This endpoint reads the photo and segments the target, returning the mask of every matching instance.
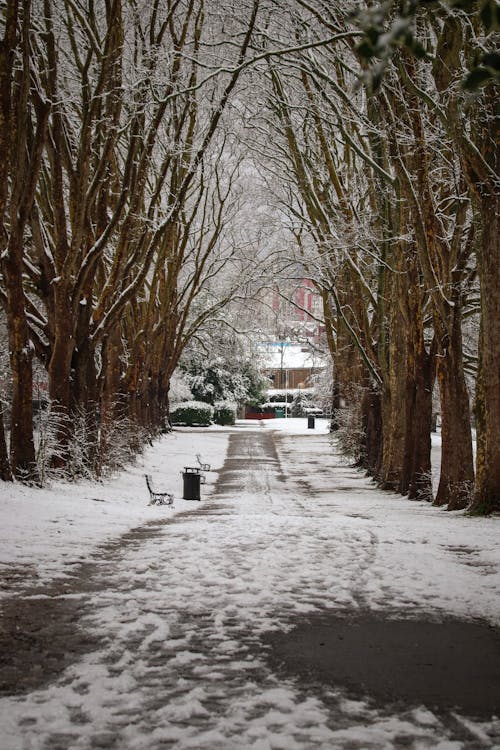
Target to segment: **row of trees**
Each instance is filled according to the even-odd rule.
[[[98,455],[115,420],[122,415],[153,432],[166,423],[170,380],[184,350],[207,324],[213,326],[227,304],[258,286],[260,256],[273,249],[265,236],[256,248],[248,229],[261,220],[248,181],[260,180],[280,226],[293,238],[275,257],[279,274],[308,275],[322,296],[328,344],[334,365],[335,404],[360,402],[365,444],[362,463],[381,485],[418,499],[431,496],[430,459],[431,396],[437,378],[441,402],[443,454],[437,504],[489,513],[499,508],[500,341],[498,211],[497,7],[491,0],[356,6],[317,0],[249,0],[233,8],[231,0],[105,1],[85,4],[71,0],[7,0],[3,12],[0,57],[0,160],[5,174],[0,182],[0,295],[7,327],[12,388],[9,456],[2,422],[0,426],[0,469],[3,477],[36,478],[31,376],[35,359],[47,375],[49,400],[57,423],[57,465],[66,461],[76,414],[83,414]],[[475,380],[476,470],[473,461],[468,376]],[[240,211],[245,198],[252,203],[246,214]]]
[[[90,441],[103,446],[109,425],[121,414],[153,431],[163,425],[168,412],[168,383],[182,351],[206,320],[213,317],[244,287],[250,262],[231,221],[238,211],[240,158],[234,153],[230,129],[222,126],[231,93],[244,69],[259,2],[234,10],[228,3],[221,29],[221,4],[202,0],[124,3],[120,0],[84,4],[70,0],[8,0],[2,12],[0,143],[1,297],[8,331],[11,376],[10,457],[7,453],[3,422],[0,426],[0,462],[2,476],[37,480],[33,432],[32,377],[34,359],[43,366],[48,384],[48,397],[57,427],[57,465],[64,466],[76,413],[85,415]],[[224,286],[217,281],[224,271]]]
[[[442,430],[442,463],[436,503],[454,510],[470,506],[479,513],[500,509],[500,442],[497,435],[500,416],[500,253],[498,241],[499,129],[494,50],[496,21],[485,12],[485,4],[472,3],[466,11],[444,4],[412,3],[404,16],[391,3],[349,15],[339,5],[298,1],[288,19],[288,33],[302,49],[267,67],[268,94],[254,126],[264,138],[258,139],[258,150],[265,148],[269,126],[275,134],[265,156],[281,180],[275,194],[296,241],[301,262],[322,296],[328,341],[335,368],[335,402],[359,403],[365,443],[361,462],[382,486],[416,498],[432,498],[430,451],[433,387],[437,376],[441,406]],[[474,470],[467,371],[474,376],[477,437],[476,474]],[[478,350],[464,348],[464,330],[471,331],[478,320]],[[313,44],[327,31],[337,38],[328,45]],[[270,28],[264,46],[280,31]]]

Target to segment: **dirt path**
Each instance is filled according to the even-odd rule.
[[[277,437],[271,430],[242,430],[231,435],[227,456],[210,502],[193,505],[193,510],[141,527],[96,550],[93,563],[75,567],[72,578],[4,602],[0,628],[0,718],[7,726],[9,741],[1,750],[61,750],[195,748],[214,750],[290,748],[434,748],[440,741],[453,743],[453,749],[493,747],[491,731],[483,729],[484,738],[449,711],[462,701],[466,713],[490,715],[497,695],[494,668],[498,661],[498,634],[480,624],[473,628],[454,622],[453,638],[439,640],[441,657],[431,650],[437,624],[418,621],[404,634],[393,611],[388,618],[369,616],[367,589],[377,555],[378,537],[364,517],[355,532],[341,527],[327,498],[315,494],[301,464],[293,460],[307,445]],[[447,674],[456,683],[452,693],[442,681],[443,666],[457,662],[457,643],[464,654],[469,647],[482,655],[480,680],[472,668],[461,691],[462,671]],[[400,657],[408,639],[422,643],[402,670]],[[337,466],[340,484],[355,480],[355,473]],[[425,665],[425,680],[411,690],[421,666]],[[426,688],[430,693],[432,715],[419,708],[426,703]],[[341,577],[339,593],[324,599]],[[336,563],[341,548],[342,570]],[[370,630],[377,622],[377,638]]]

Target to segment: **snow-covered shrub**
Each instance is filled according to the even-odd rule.
[[[170,409],[170,420],[173,425],[200,426],[208,426],[212,421],[214,409],[210,404],[197,401],[182,402],[184,403],[173,404]]]
[[[416,499],[432,503],[434,499],[433,488],[433,479],[432,470],[427,471],[423,471],[415,477],[416,487],[416,493],[413,499]]]
[[[361,401],[354,401],[341,408],[334,411],[332,415],[332,420],[338,425],[338,429],[334,433],[336,442],[342,454],[357,463],[362,460],[365,454],[365,433],[362,422],[362,418],[360,406]]]
[[[52,407],[50,403],[44,408],[39,408],[34,432],[35,442],[35,456],[38,478],[41,487],[46,486],[50,479],[57,477],[67,478],[67,472],[59,468],[55,469],[54,464],[65,458],[58,437],[59,433],[68,427],[68,417]]]
[[[236,417],[236,404],[229,402],[216,402],[214,406],[214,422],[218,425],[234,425]]]
[[[212,404],[221,401],[228,401],[242,404],[261,401],[262,392],[265,382],[252,360],[235,357],[230,358],[214,355],[208,357],[202,356],[198,352],[190,357],[186,357],[181,366],[184,372],[184,378],[192,392],[194,399]]]
[[[267,392],[268,400],[267,402],[271,404],[275,403],[281,405],[285,403],[292,403],[297,392],[293,389],[282,390],[278,389],[268,389]]]
[[[83,478],[90,479],[95,477],[95,471],[97,448],[97,430],[91,428],[89,415],[80,410],[69,417],[48,402],[39,406],[36,416],[34,431],[38,480],[41,486],[46,486],[50,481],[55,479],[73,481]],[[67,444],[61,446],[60,437],[61,433],[67,433],[69,437]]]
[[[72,437],[68,451],[68,456],[67,473],[72,480],[95,478],[97,468],[97,464],[99,449],[98,429],[95,423],[95,417],[92,418],[90,414],[82,409],[72,416]]]
[[[93,479],[108,475],[131,464],[141,452],[148,439],[147,431],[126,417],[110,420],[99,429],[96,415],[82,410],[75,411],[70,418],[53,408],[50,403],[38,411],[35,434],[36,459],[39,481],[43,487],[52,480],[77,481],[83,479]],[[58,438],[62,432],[67,432],[69,437],[67,444],[62,447]]]
[[[120,470],[133,463],[149,441],[150,437],[147,430],[128,417],[122,417],[111,420],[101,429],[99,447],[99,468],[98,472],[101,477]]]
[[[308,413],[307,409],[312,407],[312,403],[308,395],[300,391],[294,396],[294,398],[291,407],[290,413],[292,417],[305,417]]]
[[[170,379],[169,398],[172,403],[176,403],[180,402],[193,400],[193,395],[186,376],[182,371],[176,370]]]
[[[319,408],[325,416],[331,415],[334,383],[334,377],[332,364],[330,362],[324,369],[319,372],[314,374],[311,379],[313,386],[313,400],[315,405]]]
[[[39,481],[42,487],[54,479],[70,481],[95,478],[97,470],[99,446],[97,428],[91,429],[90,417],[82,411],[72,415],[71,419],[56,409],[55,410],[50,403],[38,410],[35,434],[36,459]],[[63,431],[68,433],[69,439],[66,445],[62,446],[58,438]]]

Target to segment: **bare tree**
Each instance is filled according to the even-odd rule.
[[[27,301],[23,285],[24,261],[24,247],[46,135],[50,106],[40,91],[36,77],[31,68],[31,38],[33,31],[31,0],[9,0],[2,16],[3,35],[0,52],[0,158],[4,171],[0,186],[0,262],[3,282],[2,299],[6,309],[13,391],[10,432],[10,466],[15,476],[36,480],[32,417],[32,362],[34,353],[27,317]]]
[[[431,425],[432,355],[425,344],[423,309],[427,296],[420,293],[414,248],[404,225],[410,219],[394,199],[397,194],[396,178],[392,169],[383,123],[379,127],[374,107],[361,94],[346,94],[355,81],[345,61],[356,63],[349,34],[342,34],[338,46],[302,53],[284,66],[273,65],[269,73],[272,89],[270,108],[275,116],[274,123],[281,135],[281,155],[273,160],[292,186],[293,201],[288,200],[288,211],[298,227],[306,228],[316,244],[313,253],[297,232],[302,249],[299,257],[321,292],[330,348],[342,397],[347,398],[354,385],[362,386],[366,395],[363,404],[366,446],[363,465],[385,486],[418,497],[430,497],[430,429]],[[340,30],[343,26],[342,16],[335,21]]]
[[[498,201],[498,81],[497,29],[495,12],[488,13],[488,5],[472,4],[465,10],[452,3],[432,11],[418,3],[408,5],[402,12],[396,11],[393,3],[388,3],[367,12],[360,11],[360,26],[368,32],[361,46],[364,57],[375,62],[369,69],[368,82],[372,88],[377,88],[390,61],[395,61],[404,84],[414,97],[423,101],[451,140],[455,154],[459,157],[466,182],[474,204],[476,244],[481,292],[481,328],[479,369],[476,397],[476,417],[478,430],[476,483],[473,512],[488,513],[498,509],[500,493],[500,449],[495,433],[500,415],[498,286],[499,282]],[[401,59],[410,53],[425,60],[428,74],[424,84],[412,80]]]
[[[43,11],[44,35],[34,54],[45,96],[53,102],[46,153],[38,186],[38,200],[30,215],[33,247],[23,259],[31,290],[43,303],[30,302],[29,315],[38,354],[47,366],[52,404],[65,415],[82,402],[93,411],[100,396],[96,358],[102,345],[108,360],[120,320],[173,242],[193,185],[202,184],[199,201],[206,192],[203,161],[210,148],[230,96],[242,72],[259,5],[257,1],[248,8],[248,18],[234,19],[241,40],[236,46],[213,25],[214,16],[203,0],[194,3],[122,7],[120,0],[107,4],[102,15],[97,5],[84,14],[70,0],[45,0]],[[70,421],[61,419],[61,442],[68,444]]]

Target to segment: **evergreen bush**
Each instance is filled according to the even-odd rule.
[[[214,420],[215,424],[224,426],[227,425],[234,425],[236,416],[236,408],[234,404],[227,402],[217,402],[214,406]]]
[[[299,392],[294,397],[291,407],[290,413],[292,417],[303,417],[307,416],[307,407],[311,406],[310,400],[306,394]]]
[[[172,425],[195,426],[207,426],[211,424],[214,410],[211,405],[203,402],[195,401],[189,401],[172,405],[170,411],[170,421]]]

